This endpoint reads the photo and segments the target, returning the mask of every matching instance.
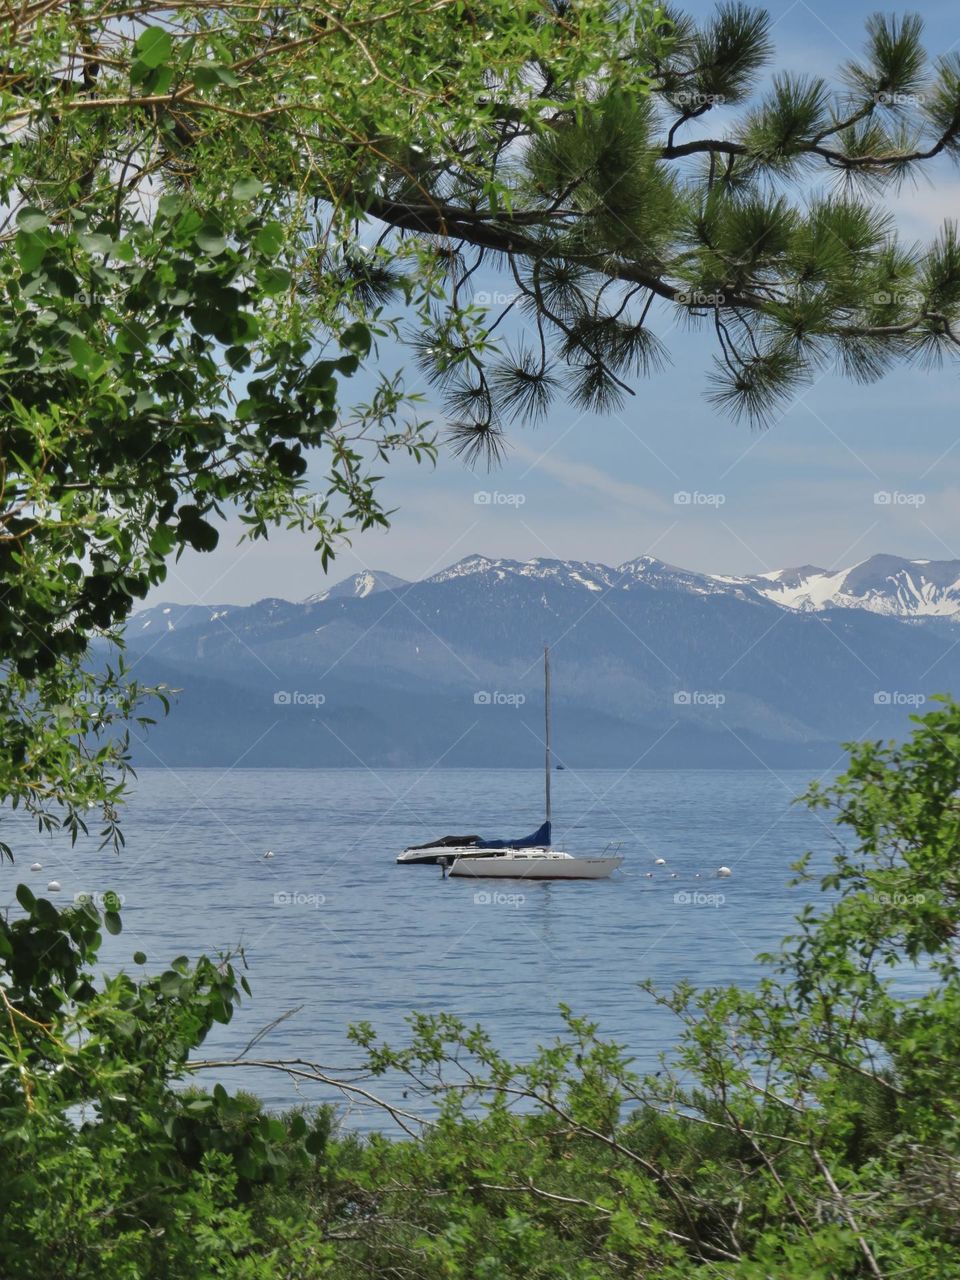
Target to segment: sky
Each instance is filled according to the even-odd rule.
[[[709,336],[677,329],[667,306],[651,314],[652,327],[669,347],[673,361],[664,371],[633,383],[635,392],[620,410],[600,416],[557,401],[541,427],[511,427],[509,454],[497,471],[472,470],[446,452],[435,466],[399,461],[388,468],[380,492],[383,505],[394,510],[389,531],[362,534],[341,550],[325,578],[310,538],[280,531],[264,543],[238,545],[239,526],[228,521],[216,553],[185,555],[146,603],[248,603],[270,595],[299,600],[363,569],[380,569],[411,580],[428,576],[464,556],[579,559],[617,565],[645,554],[700,572],[745,574],[810,563],[829,569],[851,566],[878,552],[927,559],[960,559],[960,363],[935,372],[905,367],[866,387],[829,374],[806,386],[765,433],[718,414],[704,397],[714,348]],[[777,69],[828,75],[861,51],[865,20],[877,7],[859,0],[789,0],[770,4]],[[960,173],[943,163],[889,200],[904,240],[928,242],[946,217],[960,216]],[[960,49],[960,6],[938,0],[921,5],[928,50],[935,56]],[[680,6],[699,19],[710,15],[714,6],[698,2]],[[409,363],[406,386],[430,393]],[[356,379],[343,390],[363,391]]]

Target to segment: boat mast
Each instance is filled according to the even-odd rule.
[[[549,649],[545,644],[544,649],[544,684],[545,692],[544,696],[545,718],[545,789],[546,821],[549,825],[552,819],[551,806],[551,691]]]

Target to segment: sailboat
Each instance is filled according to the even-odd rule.
[[[617,854],[594,857],[578,857],[551,847],[552,823],[551,787],[552,754],[551,749],[551,694],[549,648],[544,646],[545,762],[545,822],[531,835],[513,840],[485,840],[479,836],[447,836],[423,846],[410,847],[398,856],[397,863],[431,863],[443,866],[447,875],[458,877],[546,879],[601,879],[609,876],[622,865],[623,858]]]

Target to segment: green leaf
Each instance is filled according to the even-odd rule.
[[[285,236],[283,227],[277,220],[267,224],[256,233],[253,242],[255,248],[266,257],[276,257],[283,245]]]
[[[287,1137],[287,1132],[285,1127],[281,1121],[274,1117],[262,1116],[260,1122],[260,1127],[263,1134],[269,1141],[277,1143],[283,1142]]]
[[[253,342],[260,335],[260,326],[255,316],[248,312],[240,312],[231,319],[229,326],[230,339],[233,343],[240,344]]]
[[[232,198],[238,201],[252,200],[264,190],[263,184],[256,178],[249,176],[236,181],[232,189]]]
[[[91,253],[98,254],[105,254],[110,252],[113,242],[112,237],[101,233],[86,233],[79,236],[79,242],[82,248]]]
[[[192,505],[186,505],[179,510],[179,536],[195,550],[208,552],[213,550],[217,547],[219,540],[219,532],[201,517],[197,508]]]
[[[173,50],[173,44],[170,34],[162,28],[154,27],[143,32],[134,45],[134,51],[138,59],[146,68],[153,69],[158,67],[168,60]]]
[[[257,282],[262,292],[267,296],[275,296],[287,290],[292,282],[292,274],[284,268],[274,267],[260,269],[257,273]]]
[[[101,354],[94,349],[85,339],[75,333],[69,338],[68,349],[75,363],[76,370],[92,382],[99,378],[106,368],[106,363]]]
[[[314,1130],[306,1138],[303,1145],[309,1154],[319,1156],[324,1152],[326,1144],[325,1138],[323,1134]]]
[[[137,62],[131,72],[131,82],[142,84],[143,91],[147,93],[161,95],[168,92],[173,81],[175,72],[173,67],[167,66],[162,66],[154,70],[144,69],[143,62]]]
[[[30,274],[41,264],[50,246],[49,234],[44,235],[34,232],[26,232],[22,231],[17,234],[15,241],[15,246],[21,269],[24,274]]]
[[[227,246],[227,241],[219,224],[214,222],[205,224],[196,234],[195,241],[199,248],[212,257],[218,256],[224,252]]]
[[[49,223],[48,215],[43,210],[30,206],[26,206],[18,212],[16,221],[19,228],[27,232],[34,232],[48,227]]]
[[[229,67],[211,62],[206,62],[194,66],[191,70],[191,74],[196,85],[201,88],[211,88],[218,84],[222,84],[228,87],[237,87],[241,82]]]
[[[138,950],[133,953],[133,960],[135,964],[144,965],[147,961],[147,955],[142,951]]]
[[[104,912],[103,922],[107,932],[113,935],[118,935],[122,930],[122,923],[121,918],[118,913],[110,911]]]
[[[183,203],[181,196],[176,193],[167,193],[160,198],[157,204],[157,211],[159,215],[165,219],[172,219],[182,211]]]
[[[340,336],[340,345],[362,358],[369,354],[372,340],[368,326],[360,322],[356,322],[348,327]]]
[[[171,526],[163,524],[156,527],[150,537],[150,549],[156,556],[166,557],[176,544],[176,530]]]
[[[172,970],[168,970],[160,976],[158,985],[162,995],[172,997],[178,995],[184,980],[179,974]]]
[[[30,889],[26,884],[21,883],[17,885],[15,892],[16,899],[24,909],[29,912],[33,910],[36,902],[36,898]]]

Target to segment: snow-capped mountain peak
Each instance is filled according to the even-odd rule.
[[[491,559],[478,555],[470,555],[429,578],[430,582],[439,583],[474,575],[489,575],[492,580],[503,581],[512,577],[549,581],[578,586],[591,591],[600,591],[610,586],[616,575],[615,571],[604,565],[588,562],[570,561],[539,557],[523,562],[510,559]]]
[[[503,565],[516,566],[519,562],[502,560],[493,560],[480,555],[471,555],[465,557],[426,579],[426,581],[437,583],[494,570]]]
[[[796,610],[815,611],[831,608],[858,608],[877,613],[905,618],[945,617],[960,620],[960,561],[909,560],[879,553],[846,569],[826,570],[811,566],[769,573],[745,579],[760,594],[781,606]]]
[[[333,599],[352,598],[363,598],[376,592],[387,590],[396,590],[410,584],[405,580],[383,571],[371,570],[365,570],[338,582],[326,590],[306,597],[301,603],[314,604]]]

